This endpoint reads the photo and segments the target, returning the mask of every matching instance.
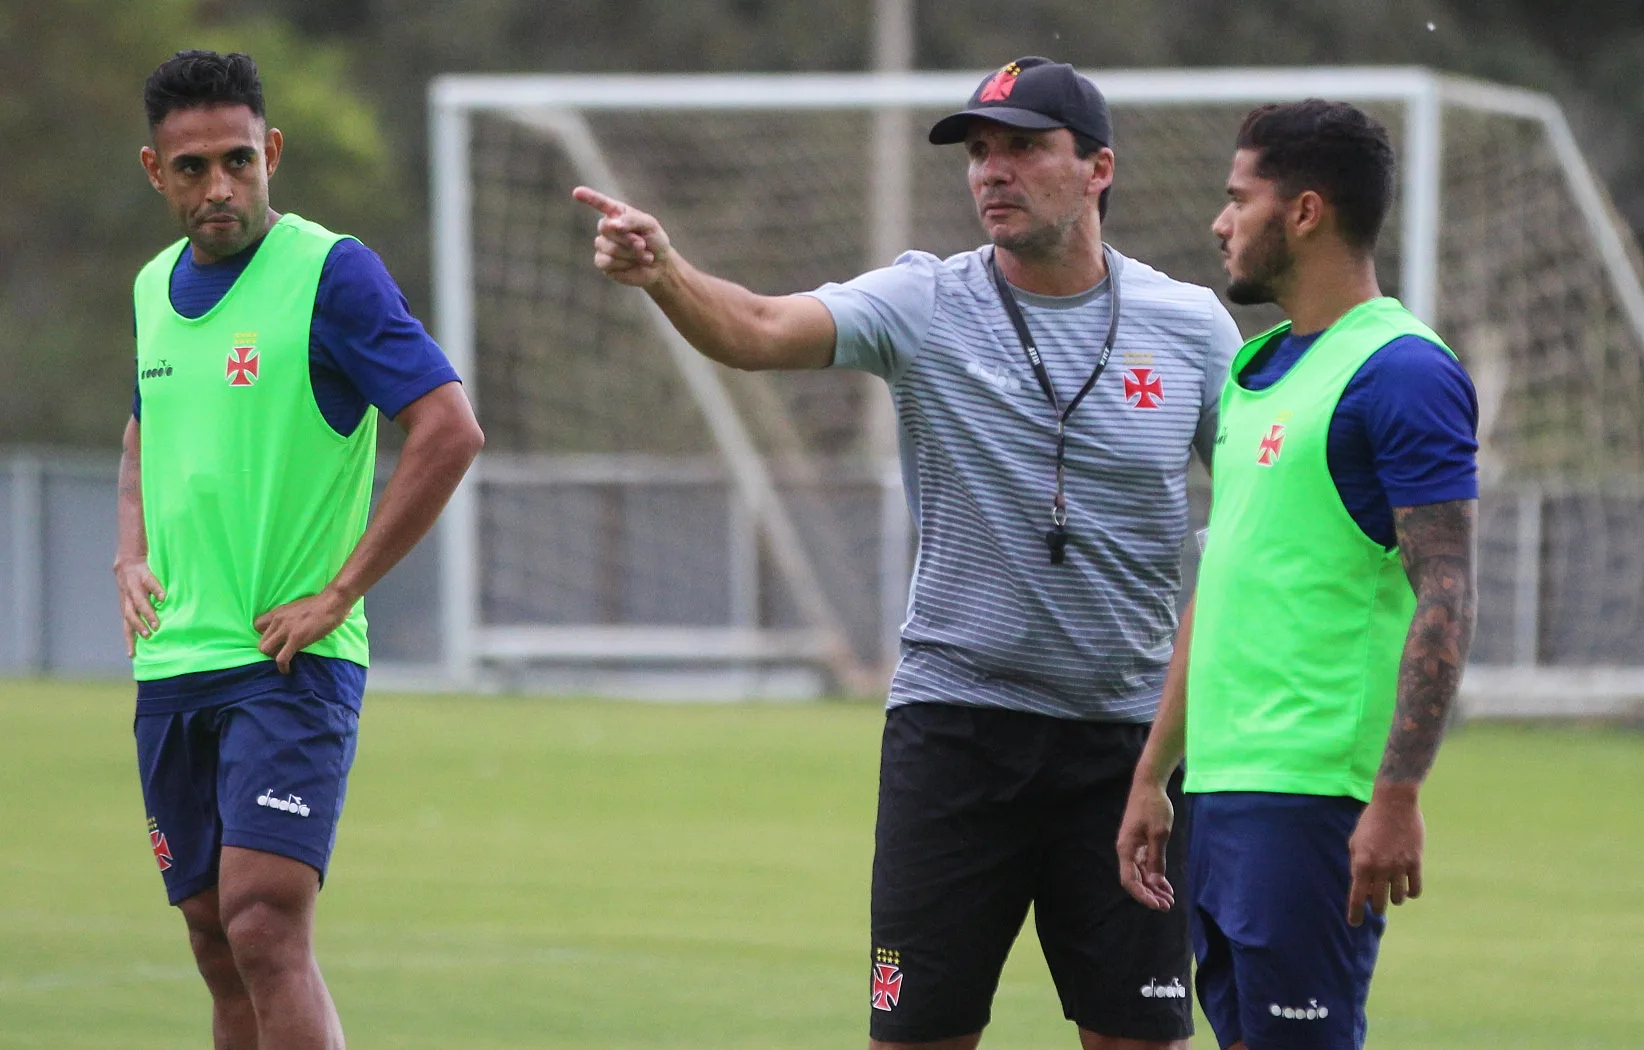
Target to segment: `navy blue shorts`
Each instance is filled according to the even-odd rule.
[[[1243,1039],[1251,1050],[1359,1050],[1366,1037],[1365,1003],[1386,918],[1369,914],[1357,930],[1346,922],[1347,898],[1351,884],[1348,843],[1364,804],[1352,798],[1250,792],[1193,794],[1188,856],[1191,928],[1197,962],[1197,989],[1201,1004],[1221,1048]]]
[[[290,857],[314,867],[323,880],[334,842],[357,742],[358,714],[345,704],[293,687],[191,711],[137,715],[134,726],[150,841],[172,905],[216,885],[221,846],[243,847]]]

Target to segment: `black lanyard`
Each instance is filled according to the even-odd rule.
[[[1066,422],[1076,408],[1093,388],[1110,359],[1118,329],[1120,304],[1118,275],[1114,263],[1114,255],[1104,242],[1102,248],[1107,266],[1110,304],[1110,321],[1101,353],[1091,374],[1075,397],[1063,408],[1060,403],[1048,372],[1013,293],[998,266],[995,253],[989,254],[989,267],[1001,301],[1016,330],[1035,377],[1057,417],[1057,436],[1055,458],[1055,489],[1051,518],[1052,524],[1045,537],[1051,564],[1063,564],[1068,536],[1066,528],[1067,515],[1064,489]]]

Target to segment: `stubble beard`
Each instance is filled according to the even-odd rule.
[[[218,260],[228,258],[244,250],[263,236],[267,231],[269,225],[266,220],[268,209],[266,203],[260,207],[244,212],[238,210],[214,213],[220,216],[232,215],[239,225],[227,230],[218,231],[205,228],[202,223],[211,216],[205,216],[188,230],[189,240],[196,249]]]
[[[991,241],[996,248],[1003,249],[1024,260],[1040,260],[1051,259],[1059,255],[1066,241],[1069,232],[1078,222],[1080,215],[1076,214],[1070,217],[1049,221],[1019,232],[1007,231],[992,236]]]
[[[1276,216],[1265,225],[1256,239],[1242,254],[1240,261],[1244,275],[1230,280],[1226,292],[1229,302],[1242,306],[1266,304],[1277,302],[1277,281],[1291,270],[1294,259],[1284,239],[1282,220]]]

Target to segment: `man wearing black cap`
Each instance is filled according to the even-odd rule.
[[[968,1050],[980,1041],[1003,964],[1032,904],[1041,943],[1064,1007],[1086,1050],[1185,1049],[1191,1028],[1188,931],[1182,907],[1152,912],[1121,889],[1114,845],[1129,787],[1171,658],[1190,453],[1209,463],[1222,384],[1240,334],[1212,291],[1176,281],[1104,245],[1100,230],[1115,172],[1110,115],[1098,89],[1068,65],[1024,57],[985,77],[966,108],[933,126],[931,142],[965,144],[969,183],[989,245],[945,259],[908,251],[894,265],[796,296],[764,296],[698,271],[677,254],[657,219],[583,186],[573,196],[601,212],[594,264],[615,281],[644,289],[692,344],[708,357],[740,369],[860,368],[887,379],[897,408],[905,482],[920,544],[884,734],[872,884],[871,1046]]]

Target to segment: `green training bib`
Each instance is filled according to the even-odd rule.
[[[1372,354],[1396,338],[1411,334],[1445,344],[1394,298],[1378,298],[1356,306],[1321,335],[1289,373],[1267,390],[1249,391],[1238,384],[1237,374],[1262,346],[1288,332],[1288,323],[1250,340],[1237,355],[1222,397],[1208,537],[1199,574],[1189,666],[1185,789],[1195,792],[1257,791],[1369,798],[1391,725],[1399,664],[1416,603],[1397,549],[1389,551],[1366,535],[1344,506],[1329,471],[1326,448],[1330,423],[1347,384]]]
[[[337,435],[315,404],[309,369],[310,327],[322,265],[340,236],[290,213],[279,219],[232,288],[211,311],[193,320],[174,311],[169,296],[170,275],[187,240],[171,246],[144,267],[135,282],[143,508],[150,567],[167,592],[152,639],[137,638],[134,677],[144,681],[265,661],[252,621],[275,606],[317,593],[332,580],[364,532],[369,509],[376,446],[376,410],[370,407],[352,435]],[[339,628],[304,651],[368,664],[366,625],[362,600]]]

